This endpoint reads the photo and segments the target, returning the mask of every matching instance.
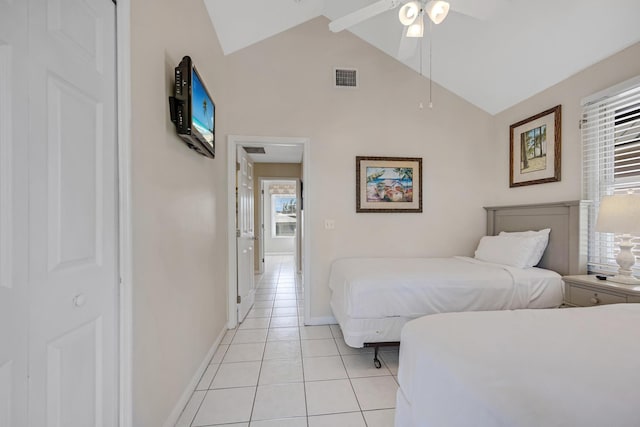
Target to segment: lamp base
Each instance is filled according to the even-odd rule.
[[[633,275],[632,269],[635,263],[635,256],[632,251],[635,245],[632,242],[632,236],[629,234],[624,234],[620,237],[621,241],[619,245],[620,249],[615,261],[619,264],[619,268],[617,273],[614,277],[607,279],[613,282],[631,285],[640,285],[640,280],[635,278]]]

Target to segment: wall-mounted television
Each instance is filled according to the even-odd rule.
[[[207,157],[215,158],[215,105],[211,96],[207,90],[201,77],[189,56],[185,56],[175,70],[174,96],[169,97],[171,119],[175,126],[178,134],[190,148]]]

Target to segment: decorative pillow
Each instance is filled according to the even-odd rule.
[[[537,236],[530,237],[524,236],[507,236],[486,236],[482,237],[475,253],[475,258],[483,261],[513,266],[520,268],[527,268],[532,267],[539,262],[539,258],[536,259],[541,238],[543,237]]]
[[[500,232],[498,236],[532,237],[537,239],[538,244],[535,251],[532,256],[528,263],[531,263],[533,267],[538,264],[540,261],[548,244],[550,232],[550,228],[546,228],[539,231],[508,232]]]

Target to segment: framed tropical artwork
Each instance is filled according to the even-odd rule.
[[[510,126],[510,187],[514,187],[560,181],[561,163],[561,104],[514,124]]]
[[[385,212],[422,213],[422,158],[394,157],[374,157],[356,156],[356,213]]]

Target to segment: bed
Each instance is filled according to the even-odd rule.
[[[549,310],[524,310],[466,313],[447,313],[424,317],[407,323],[402,332],[402,344],[400,351],[395,427],[464,426],[617,426],[640,426],[640,412],[637,408],[640,379],[640,342],[638,328],[640,321],[640,304],[615,304],[596,307]]]
[[[408,321],[425,315],[446,312],[558,307],[562,303],[562,274],[584,274],[586,262],[583,249],[585,236],[586,202],[576,201],[529,205],[491,207],[485,208],[487,213],[487,237],[506,232],[549,229],[548,243],[537,268],[519,268],[463,257],[439,258],[351,258],[334,260],[328,282],[331,293],[330,305],[343,333],[346,343],[352,347],[375,347],[374,362],[379,368],[378,347],[385,345],[398,345],[401,329]]]

